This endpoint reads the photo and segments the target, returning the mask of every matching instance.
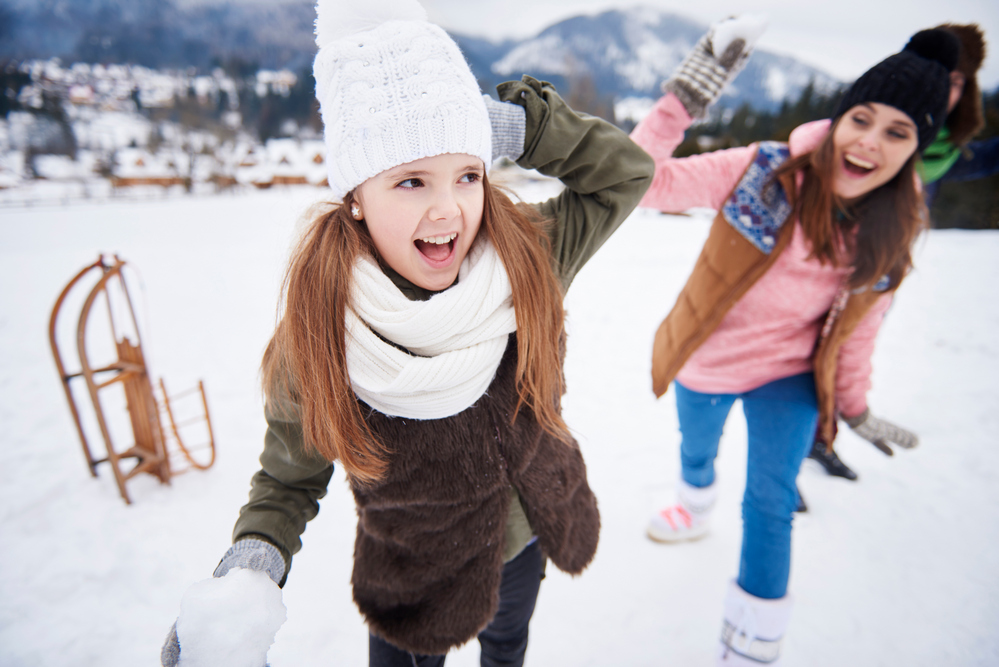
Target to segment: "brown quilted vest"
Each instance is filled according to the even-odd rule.
[[[713,221],[708,237],[693,270],[670,313],[660,325],[654,338],[652,369],[653,389],[657,397],[661,397],[682,367],[694,352],[714,331],[731,308],[772,265],[791,240],[795,223],[785,224],[791,217],[792,204],[785,195],[790,184],[784,180],[772,199],[764,199],[760,194],[770,175],[787,157],[786,146],[773,142],[762,142],[753,160]],[[813,363],[820,416],[819,421],[820,438],[831,445],[835,436],[836,413],[835,383],[839,349],[883,291],[867,290],[857,293],[845,293],[845,306],[827,315],[826,334],[817,342]]]
[[[523,407],[512,425],[510,420],[517,402],[515,375],[517,360],[516,335],[512,336],[490,388],[473,406],[449,418],[425,421],[387,416],[372,410],[366,421],[391,451],[389,473],[373,487],[351,483],[359,515],[352,579],[354,598],[371,631],[403,650],[425,654],[441,654],[474,638],[494,616],[497,606],[511,485],[519,491],[527,517],[547,557],[562,571],[578,575],[595,555],[599,531],[599,517],[595,498],[587,483],[585,466],[577,442],[563,443],[542,430],[530,410]]]

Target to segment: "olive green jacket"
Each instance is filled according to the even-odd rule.
[[[559,195],[539,204],[530,204],[548,224],[553,267],[566,290],[579,270],[630,214],[651,183],[655,167],[650,157],[620,130],[605,121],[569,110],[551,85],[525,76],[521,82],[508,82],[498,86],[499,100],[522,105],[526,111],[525,149],[517,164],[560,179],[566,187]],[[242,508],[233,533],[233,541],[252,536],[264,539],[280,548],[290,570],[291,556],[301,550],[301,537],[308,521],[315,517],[333,472],[333,463],[317,457],[304,443],[301,423],[265,408],[268,427],[260,460],[262,469],[253,476],[249,502]],[[532,534],[519,500],[512,503],[507,525],[505,557],[508,561],[526,545]],[[397,286],[411,299],[427,299],[433,294],[386,270]]]

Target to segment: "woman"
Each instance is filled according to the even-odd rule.
[[[974,180],[987,177],[999,172],[999,138],[971,141],[984,126],[981,92],[977,83],[977,74],[986,56],[986,44],[981,29],[976,24],[941,24],[938,28],[952,33],[960,41],[960,56],[956,67],[950,74],[951,87],[947,110],[948,116],[936,139],[924,152],[922,163],[917,167],[924,186],[927,207],[931,207],[942,183]]]
[[[976,180],[999,173],[999,136],[975,142],[971,140],[984,126],[981,94],[977,82],[977,73],[984,60],[986,48],[983,34],[976,24],[942,24],[936,28],[954,34],[960,44],[960,53],[955,69],[950,72],[950,87],[947,106],[947,118],[933,142],[922,152],[922,158],[915,166],[922,182],[926,207],[931,208],[942,183]],[[809,456],[823,467],[828,474],[851,480],[857,480],[857,473],[841,460],[832,446],[817,436]],[[891,456],[892,450],[886,447],[881,450]]]
[[[743,540],[738,579],[730,584],[725,606],[719,664],[776,663],[792,604],[787,592],[796,475],[818,429],[830,442],[837,415],[871,442],[901,438],[894,426],[871,415],[866,402],[874,338],[892,295],[911,267],[910,248],[927,221],[914,170],[920,152],[932,142],[946,115],[949,73],[957,59],[957,40],[940,30],[916,34],[905,49],[871,68],[848,89],[833,119],[796,128],[787,144],[772,142],[678,159],[670,157],[694,117],[701,114],[732,74],[726,66],[725,47],[707,37],[664,86],[667,93],[631,135],[656,161],[656,176],[641,205],[671,212],[706,206],[719,210],[701,254],[672,311],[656,333],[653,354],[653,389],[660,397],[674,384],[682,440],[679,503],[655,515],[648,529],[651,538],[668,543],[704,535],[718,490],[713,466],[723,425],[736,398],[742,401],[748,428],[748,465],[743,511]]]

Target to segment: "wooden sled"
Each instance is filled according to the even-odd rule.
[[[195,417],[179,422],[174,419],[175,411],[161,379],[159,383],[160,397],[156,396],[147,368],[134,309],[122,271],[126,263],[116,256],[108,257],[101,255],[97,261],[81,270],[65,287],[54,305],[49,321],[49,339],[55,361],[91,474],[96,478],[98,464],[109,462],[122,499],[131,504],[125,482],[141,473],[153,474],[163,483],[169,483],[172,476],[191,468],[206,469],[215,462],[215,446],[203,383],[199,381],[197,387],[177,395],[174,399],[198,393],[201,399]],[[96,281],[87,295],[78,318],[76,336],[80,371],[68,372],[59,349],[56,332],[58,316],[70,292],[82,286],[85,278]],[[121,385],[133,439],[132,445],[121,451],[115,447],[101,398],[104,391]],[[102,365],[94,365],[87,350],[88,331],[94,329],[91,316],[99,302],[107,309],[115,359]],[[92,451],[70,383],[81,378],[84,382],[93,407],[93,412],[107,452],[104,458],[96,458]],[[209,450],[206,463],[199,463],[181,437],[183,428],[195,423],[203,424],[209,441],[195,450]],[[186,467],[174,468],[171,464],[171,453],[181,453],[186,461]],[[121,463],[124,459],[134,459],[134,466],[124,471]],[[164,428],[164,414],[170,428],[168,433]]]

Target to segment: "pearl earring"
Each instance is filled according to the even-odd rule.
[[[356,204],[352,204],[351,209],[352,216],[356,219],[361,219],[360,210],[359,206],[355,203]]]

